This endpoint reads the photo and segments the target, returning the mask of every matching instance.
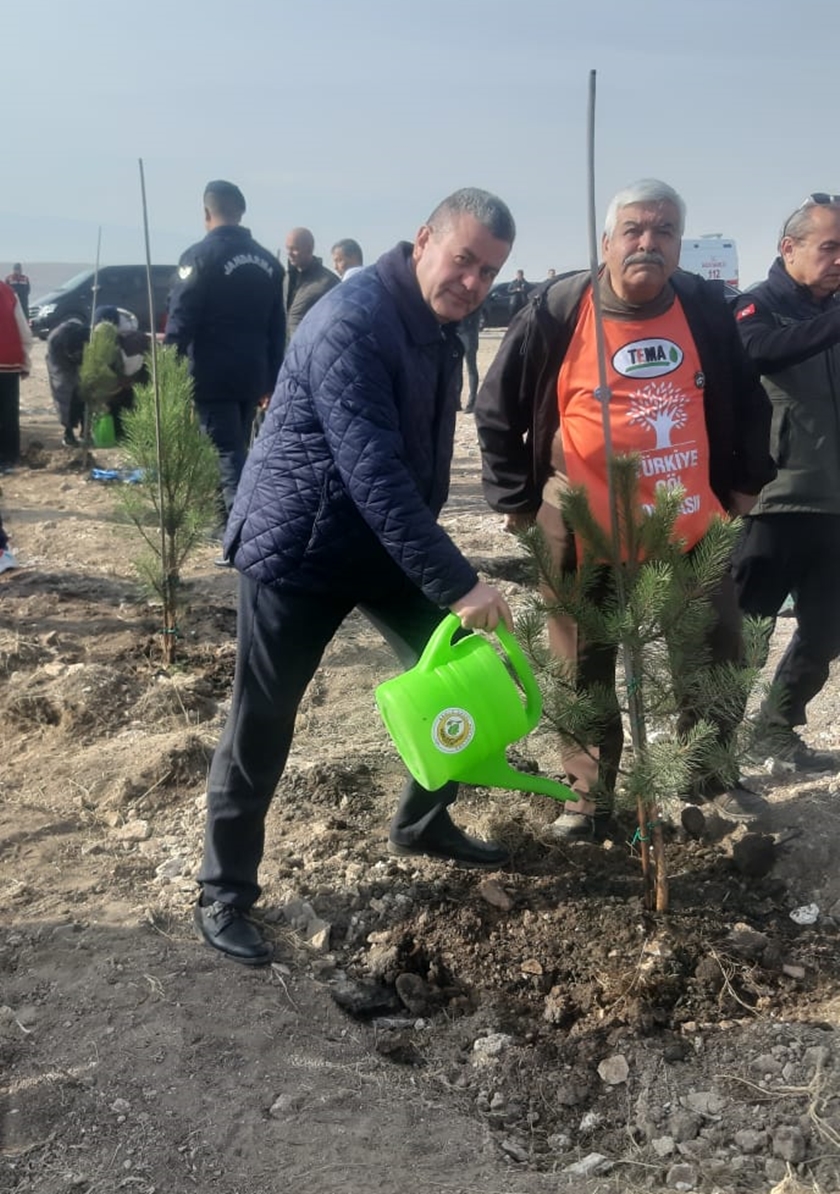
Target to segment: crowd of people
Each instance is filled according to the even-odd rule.
[[[688,496],[673,531],[686,554],[700,550],[713,518],[738,516],[744,523],[731,566],[713,591],[706,645],[714,663],[742,661],[744,613],[773,618],[788,594],[794,596],[796,628],[775,676],[777,698],[764,716],[774,749],[799,771],[837,769],[840,759],[806,744],[799,731],[840,647],[840,196],[815,191],[785,221],[768,279],[730,303],[718,287],[678,268],[686,209],[681,195],[664,182],[647,178],[618,192],[605,214],[600,273],[555,274],[533,287],[517,274],[510,325],[481,387],[476,364],[480,308],[515,243],[515,221],[501,198],[476,188],[459,189],[436,206],[410,242],[401,242],[366,268],[359,243],[347,238],[332,245],[333,274],[316,255],[312,231],[293,227],[286,239],[287,269],[242,226],[246,200],[238,187],[221,179],[207,185],[203,197],[206,236],[182,254],[164,338],[191,362],[197,418],[218,449],[221,467],[224,563],[239,572],[237,659],[231,709],[211,766],[196,926],[207,943],[243,964],[264,965],[271,952],[249,912],[258,898],[266,816],[290,749],[297,708],[326,647],[350,611],[358,607],[385,637],[404,666],[412,666],[447,610],[457,614],[465,630],[512,627],[512,613],[501,592],[485,583],[437,521],[447,497],[457,409],[474,411],[486,500],[512,532],[536,524],[559,571],[575,571],[581,547],[565,520],[563,494],[583,484],[596,519],[609,530],[606,439],[593,394],[599,383],[599,338],[605,347],[612,452],[661,459],[662,468],[640,469],[640,502],[651,503],[664,474]],[[450,817],[458,784],[428,792],[412,779],[405,784],[389,829],[389,850],[399,856],[424,855],[468,866],[501,868],[510,862],[504,845],[469,837]],[[568,839],[597,837],[610,821],[623,743],[618,701],[593,740],[563,759],[577,802],[567,804],[557,832]],[[586,638],[570,618],[548,615],[550,650],[572,670],[580,693],[615,688],[615,648]],[[88,330],[81,326],[49,337],[50,378],[65,433],[78,423],[78,396],[70,382]],[[0,289],[0,383],[27,373],[26,324],[20,296],[9,283]],[[752,822],[764,814],[767,802],[745,785],[708,775],[698,795],[730,820]],[[666,392],[680,438],[678,455],[656,435],[640,404],[657,404]],[[3,429],[10,398],[0,386],[0,458],[14,459],[19,449]],[[665,344],[641,389],[633,353]],[[738,724],[730,715],[714,727],[725,746]],[[254,417],[265,415],[252,443]],[[469,390],[462,404],[463,362]]]

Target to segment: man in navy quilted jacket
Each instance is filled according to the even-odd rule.
[[[205,849],[195,920],[206,943],[244,964],[268,963],[271,950],[248,913],[261,891],[256,878],[263,851],[265,818],[289,751],[298,705],[325,649],[347,615],[357,606],[378,627],[405,667],[413,666],[447,609],[459,616],[464,627],[492,630],[501,621],[511,627],[511,612],[499,592],[483,582],[436,520],[447,497],[461,370],[457,323],[479,307],[508,256],[516,229],[506,204],[485,191],[467,187],[444,200],[420,228],[413,243],[400,243],[369,268],[329,292],[304,318],[288,350],[262,430],[247,461],[228,523],[224,551],[240,573],[237,661],[231,710],[210,771]],[[426,855],[470,866],[499,868],[509,857],[501,846],[467,836],[451,821],[448,811],[458,792],[454,782],[433,793],[408,780],[390,826],[389,849],[399,855]]]

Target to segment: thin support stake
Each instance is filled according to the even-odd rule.
[[[161,429],[161,409],[157,361],[157,345],[152,278],[148,211],[143,160],[138,158],[140,178],[145,248],[147,287],[151,344],[152,382],[154,401],[157,470],[158,478],[158,499],[160,515],[160,543],[162,575],[168,577],[165,522],[163,452]],[[164,584],[164,620],[167,624],[174,615],[173,595],[169,579]]]

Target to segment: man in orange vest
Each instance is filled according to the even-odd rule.
[[[659,484],[680,484],[688,497],[674,530],[689,551],[699,542],[716,513],[746,514],[776,470],[769,453],[770,403],[742,349],[732,315],[717,287],[678,269],[686,206],[674,189],[656,179],[644,179],[616,194],[606,215],[599,280],[614,455],[639,454],[639,501],[650,504]],[[482,452],[485,495],[493,508],[506,516],[507,530],[538,523],[559,568],[573,570],[576,565],[575,541],[561,514],[561,495],[569,485],[585,485],[592,513],[609,530],[608,473],[600,403],[594,398],[599,376],[591,276],[588,271],[555,279],[538,288],[512,323],[481,389],[475,411]],[[563,756],[568,778],[581,801],[567,804],[556,828],[562,838],[590,837],[607,823],[624,739],[617,702],[596,746]],[[578,691],[615,684],[616,649],[580,639],[574,621],[552,615],[548,629],[553,653],[575,665]],[[711,600],[716,618],[708,640],[713,662],[738,661],[742,651],[740,616],[731,578],[725,577]],[[705,795],[723,815],[738,821],[751,821],[767,807],[762,798],[740,785],[724,792],[712,781]]]

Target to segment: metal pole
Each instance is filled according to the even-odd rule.
[[[82,425],[82,467],[87,470],[89,460],[89,453],[92,436],[92,414],[90,404],[85,401]],[[97,305],[97,297],[99,289],[98,278],[100,259],[102,225],[98,226],[97,243],[91,298],[91,306],[89,322],[89,333],[91,337],[94,325],[94,316]]]
[[[621,571],[620,529],[612,469],[613,453],[610,414],[611,391],[607,381],[606,356],[600,288],[598,240],[596,218],[595,179],[595,123],[596,71],[591,69],[589,79],[589,94],[587,128],[588,220],[590,263],[599,384],[594,397],[600,402],[601,410],[607,472],[609,504],[615,567],[619,599],[622,610],[624,604]]]
[[[97,244],[92,291],[92,301],[90,321],[91,331],[93,327],[93,319],[97,304],[97,297],[99,289],[98,278],[100,262],[101,236],[102,231],[101,226],[98,227]]]
[[[601,405],[602,420],[608,481],[608,491],[613,549],[613,566],[619,610],[623,614],[626,608],[626,588],[621,554],[620,525],[612,467],[614,457],[612,443],[610,416],[611,391],[608,385],[598,262],[595,201],[595,119],[596,71],[591,69],[589,78],[588,131],[588,207],[590,254],[590,267],[598,364],[599,384],[595,394]],[[641,669],[625,643],[622,649],[628,695],[628,710],[633,744],[636,749],[644,746],[646,739],[644,713],[641,698]]]
[[[607,472],[613,558],[612,563],[619,611],[623,616],[627,607],[626,591],[620,525],[612,466],[614,458],[610,418],[611,392],[608,385],[602,307],[601,303],[595,201],[595,118],[596,72],[591,69],[589,79],[588,128],[588,211],[591,277],[599,382],[595,397],[600,401]],[[645,883],[647,902],[664,910],[667,905],[667,889],[662,848],[661,829],[649,830],[652,809],[640,798],[638,805],[641,865]],[[646,726],[642,687],[643,671],[641,662],[631,644],[624,641],[622,647],[628,714],[632,743],[638,759],[646,747]],[[656,892],[652,889],[650,837],[654,844],[653,856],[656,862]]]
[[[140,178],[144,233],[148,300],[150,327],[152,373],[151,379],[154,397],[157,472],[158,476],[158,495],[160,518],[161,564],[165,598],[164,603],[165,634],[169,627],[173,596],[170,590],[169,572],[167,558],[164,510],[163,455],[161,428],[161,416],[159,384],[157,366],[157,345],[154,318],[154,309],[147,199],[146,192],[143,159],[138,159]]]

